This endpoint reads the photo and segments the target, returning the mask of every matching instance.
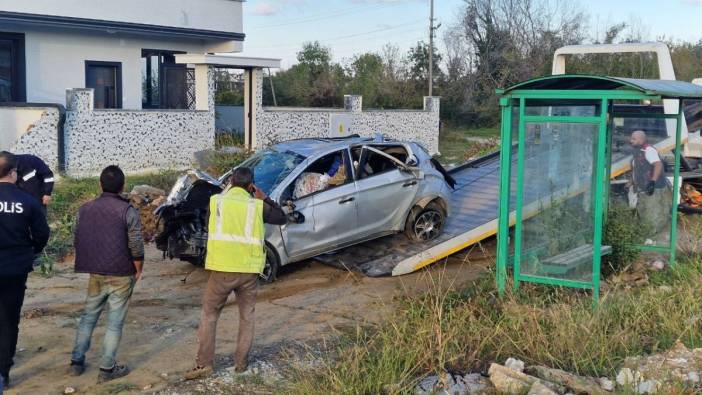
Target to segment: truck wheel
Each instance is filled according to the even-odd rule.
[[[266,262],[262,273],[260,274],[259,281],[260,284],[269,284],[276,281],[278,272],[280,265],[276,250],[267,243],[266,243],[265,247],[266,257]]]
[[[445,222],[445,214],[443,210],[438,204],[431,202],[423,209],[417,207],[413,208],[408,217],[405,228],[405,234],[412,242],[423,242],[432,240],[438,237],[442,233]]]

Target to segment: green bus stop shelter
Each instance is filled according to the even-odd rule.
[[[523,282],[528,282],[593,290],[594,299],[599,300],[601,264],[603,256],[611,253],[611,247],[603,244],[603,232],[609,208],[616,204],[625,205],[649,232],[645,242],[636,247],[665,258],[671,266],[675,263],[677,212],[679,194],[682,147],[687,136],[682,101],[702,99],[702,86],[680,81],[635,79],[582,75],[556,75],[526,81],[504,90],[499,90],[501,111],[500,187],[498,223],[497,282],[500,293],[505,291],[508,269],[512,269],[515,290]],[[622,192],[628,190],[627,178],[632,166],[632,156],[636,151],[628,141],[633,131],[643,131],[649,144],[667,159],[667,188],[656,191],[654,202],[648,194]]]

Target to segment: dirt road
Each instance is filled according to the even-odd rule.
[[[481,250],[455,256],[422,272],[396,278],[370,278],[323,265],[312,261],[294,265],[282,273],[276,283],[259,288],[259,301],[257,305],[257,330],[254,351],[282,342],[315,341],[336,328],[347,327],[379,318],[394,303],[395,297],[404,293],[415,293],[427,288],[427,275],[444,276],[444,284],[459,286],[477,278],[491,260]],[[162,388],[193,365],[196,348],[195,332],[198,325],[201,293],[207,278],[206,272],[183,262],[162,260],[158,251],[149,246],[143,280],[137,285],[131,304],[118,357],[119,361],[129,364],[134,372],[119,381],[125,389]],[[23,313],[16,363],[11,375],[13,387],[7,394],[60,394],[69,386],[81,393],[104,393],[104,386],[96,385],[97,367],[105,321],[100,321],[88,359],[88,370],[80,378],[69,377],[66,372],[79,315],[85,295],[88,276],[73,274],[71,261],[59,265],[56,274],[49,278],[34,274],[30,278]],[[233,351],[238,320],[233,296],[223,313],[218,329],[218,355],[225,356]]]

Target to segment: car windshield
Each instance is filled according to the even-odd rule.
[[[305,160],[305,157],[291,151],[282,152],[271,150],[266,150],[260,152],[243,162],[240,166],[252,169],[254,173],[254,183],[267,194],[271,193],[275,187],[279,185],[300,163]]]

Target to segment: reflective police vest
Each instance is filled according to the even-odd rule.
[[[210,200],[210,211],[206,262],[205,266],[207,270],[236,273],[261,273],[265,265],[265,257],[264,245],[265,229],[263,219],[263,201],[253,198],[242,188],[235,187],[219,195],[212,196]]]

